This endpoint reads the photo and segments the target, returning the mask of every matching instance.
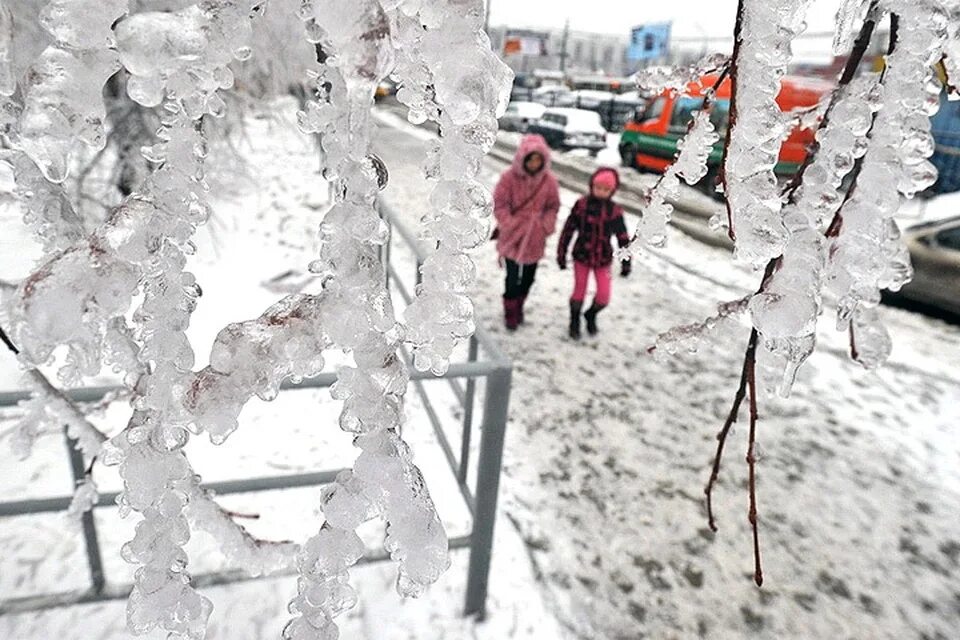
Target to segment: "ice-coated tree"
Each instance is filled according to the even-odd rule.
[[[192,527],[204,528],[220,541],[224,552],[255,574],[295,565],[300,572],[285,638],[336,638],[335,616],[356,601],[345,575],[364,549],[354,529],[375,516],[388,521],[386,547],[398,565],[398,591],[415,596],[447,567],[447,538],[423,481],[399,432],[408,374],[397,349],[405,341],[413,345],[417,366],[442,372],[455,342],[473,331],[472,307],[465,293],[473,273],[464,252],[486,236],[489,196],[475,178],[509,93],[511,73],[492,52],[483,30],[483,4],[476,1],[274,0],[207,0],[184,2],[52,0],[41,4],[31,23],[26,3],[2,7],[4,169],[11,175],[24,215],[48,253],[11,296],[6,344],[18,352],[35,393],[16,440],[25,452],[44,420],[68,425],[88,460],[116,466],[124,482],[119,508],[140,518],[134,538],[124,545],[123,557],[137,567],[128,607],[128,626],[138,634],[159,627],[176,637],[201,638],[213,603],[192,588],[184,548]],[[299,116],[304,133],[322,133],[327,177],[335,185],[336,200],[322,222],[322,251],[309,268],[324,280],[321,294],[287,296],[255,319],[227,325],[215,340],[207,368],[193,371],[194,353],[184,334],[200,290],[184,267],[193,232],[211,213],[204,194],[205,119],[225,115],[224,93],[235,84],[235,69],[254,54],[257,30],[283,29],[298,19],[304,46],[285,49],[283,60],[261,46],[265,61],[308,74],[313,99]],[[242,405],[252,397],[274,398],[282,381],[320,373],[326,349],[349,351],[354,365],[341,368],[332,393],[344,402],[340,422],[360,450],[356,463],[323,493],[323,526],[302,545],[253,539],[203,492],[183,450],[191,434],[204,433],[220,444],[234,431]],[[381,177],[379,161],[370,154],[371,110],[375,87],[392,74],[414,120],[436,119],[446,134],[431,153],[427,174],[436,182],[433,210],[423,228],[436,239],[415,303],[398,319],[385,286],[378,250],[387,235],[375,205]],[[142,152],[151,167],[99,224],[88,230],[64,188],[84,148],[103,149],[111,132],[103,87],[122,73],[125,94],[140,107],[158,110],[160,129]],[[36,368],[53,360],[59,348],[59,382],[70,386],[110,365],[131,389],[132,414],[124,431],[108,440]],[[50,43],[23,60],[13,38],[30,38],[20,25],[40,24]],[[90,508],[96,489],[89,480],[78,491],[73,510]]]
[[[774,100],[791,57],[791,43],[803,30],[808,0],[739,0],[733,54],[728,62],[712,58],[676,77],[649,77],[660,86],[679,86],[705,70],[718,71],[717,84],[729,73],[733,87],[721,178],[728,218],[717,222],[734,242],[736,258],[753,264],[764,273],[755,295],[720,306],[716,318],[665,332],[652,350],[661,353],[693,346],[718,320],[746,311],[753,327],[748,338],[741,378],[730,413],[719,434],[714,466],[705,490],[709,526],[716,531],[711,499],[726,439],[744,400],[749,399],[748,463],[749,467],[749,517],[753,533],[756,584],[762,584],[756,489],[757,365],[758,354],[780,363],[779,393],[788,396],[798,369],[815,349],[817,325],[825,295],[836,301],[836,329],[849,333],[850,357],[868,369],[879,367],[891,353],[891,340],[876,311],[882,289],[897,290],[912,277],[909,255],[893,218],[901,202],[934,184],[938,172],[927,159],[935,150],[928,117],[937,112],[942,85],[935,73],[935,65],[946,71],[950,94],[958,53],[959,4],[954,0],[844,0],[838,9],[833,53],[848,57],[836,87],[818,107],[815,146],[793,180],[782,188],[773,172],[780,146],[790,129],[792,115],[782,113]],[[662,243],[671,208],[663,199],[676,189],[678,174],[692,183],[701,177],[691,167],[702,161],[714,138],[709,118],[700,113],[693,121],[674,165],[655,186],[638,232],[654,243]],[[881,21],[888,23],[889,42],[881,73],[859,72],[863,56]],[[708,90],[703,112],[710,110],[712,92]]]
[[[184,546],[193,527],[206,530],[253,575],[295,566],[299,571],[283,636],[289,640],[337,638],[336,616],[357,601],[346,574],[364,551],[356,527],[377,516],[388,521],[386,547],[398,566],[398,591],[415,596],[435,580],[448,565],[446,535],[400,431],[408,374],[397,348],[412,346],[416,368],[442,373],[455,345],[474,331],[469,250],[486,238],[491,197],[477,175],[509,93],[511,74],[490,50],[479,0],[0,0],[0,126],[4,135],[1,168],[46,254],[33,272],[5,297],[3,342],[19,356],[34,394],[14,441],[25,454],[42,423],[67,424],[88,461],[115,466],[123,481],[120,510],[138,519],[135,537],[123,546],[123,557],[137,568],[127,610],[129,627],[138,634],[160,627],[174,638],[203,638],[213,603],[192,587]],[[933,65],[943,60],[948,71],[956,68],[958,17],[954,0],[845,0],[838,15],[836,50],[850,61],[818,117],[817,145],[795,181],[782,191],[771,170],[789,125],[773,100],[810,0],[740,0],[732,58],[711,58],[689,72],[731,77],[734,88],[722,178],[737,257],[765,268],[757,294],[720,307],[720,315],[748,312],[752,323],[740,388],[719,442],[714,478],[727,432],[745,398],[750,402],[751,520],[757,542],[753,446],[756,427],[756,361],[758,349],[783,359],[785,394],[798,367],[813,350],[823,295],[837,296],[839,328],[850,332],[851,356],[867,367],[879,366],[891,345],[875,311],[881,288],[897,288],[909,278],[909,263],[892,218],[900,201],[933,183],[928,116],[938,105]],[[302,131],[319,134],[336,200],[322,221],[320,253],[309,268],[324,281],[321,293],[285,296],[256,318],[224,326],[212,346],[208,367],[197,370],[185,332],[199,295],[199,285],[185,267],[195,230],[212,215],[205,197],[206,119],[224,117],[238,73],[264,94],[307,76],[313,97],[298,115]],[[324,491],[317,534],[299,545],[253,539],[202,489],[183,448],[194,434],[222,444],[237,427],[240,410],[253,395],[271,400],[284,380],[320,373],[327,349],[350,352],[354,364],[341,369],[332,394],[344,402],[340,422],[360,451],[353,466]],[[444,132],[427,157],[425,177],[435,183],[421,232],[433,247],[414,303],[398,318],[386,289],[378,250],[387,233],[375,206],[383,168],[370,151],[371,111],[376,84],[388,76],[397,81],[411,121],[434,120]],[[637,237],[661,245],[678,181],[697,182],[717,134],[709,121],[710,92],[675,161],[649,194]],[[105,148],[112,133],[127,145],[125,163],[142,144],[142,166],[125,170],[118,201],[96,225],[78,214],[76,191],[68,188],[85,154]],[[57,387],[76,385],[106,366],[114,369],[130,390],[130,420],[120,433],[108,440]],[[889,19],[890,42],[882,74],[856,73],[865,47],[881,19]],[[154,113],[159,125],[118,133],[110,100],[136,105],[142,119]],[[661,354],[702,336],[713,320],[665,332],[655,349]],[[91,507],[97,492],[89,478],[77,491],[73,511]],[[295,45],[285,37],[295,21],[304,37]],[[59,366],[56,385],[37,367]],[[135,146],[129,138],[153,133]],[[757,582],[762,579],[756,544]]]

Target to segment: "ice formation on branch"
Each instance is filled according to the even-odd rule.
[[[747,311],[748,304],[752,296],[748,296],[739,299],[719,304],[715,315],[709,317],[702,321],[674,327],[658,335],[654,344],[647,348],[647,352],[652,354],[657,359],[662,360],[667,355],[674,356],[682,349],[692,353],[696,352],[706,335],[713,331],[723,322],[734,320]]]
[[[13,27],[13,19],[9,9],[5,4],[6,0],[0,0],[0,96],[7,97],[11,96],[16,90],[16,81],[12,67]]]
[[[734,55],[734,83],[750,89],[734,92],[731,102],[728,140],[722,173],[729,217],[731,238],[735,239],[735,252],[738,258],[755,264],[782,254],[787,234],[780,213],[781,203],[777,180],[773,170],[776,164],[780,147],[789,130],[786,116],[782,113],[775,99],[780,89],[780,81],[791,58],[791,42],[804,28],[803,18],[810,0],[743,0]]]
[[[506,107],[513,72],[491,51],[489,39],[483,29],[483,4],[481,0],[402,0],[391,14],[398,60],[393,76],[399,83],[398,99],[408,107],[410,120],[419,121],[429,118],[438,123],[443,135],[429,152],[426,170],[428,178],[438,181],[430,197],[431,210],[422,219],[424,238],[430,255],[421,267],[422,283],[418,286],[416,300],[404,312],[407,328],[406,340],[413,345],[415,368],[441,374],[448,368],[450,355],[458,342],[474,332],[473,306],[467,292],[475,277],[474,265],[464,252],[479,245],[486,238],[492,206],[489,192],[477,178],[483,157],[493,145],[498,127],[497,118]]]
[[[867,311],[880,303],[880,289],[897,290],[913,276],[909,256],[893,217],[900,205],[900,194],[910,197],[933,184],[937,176],[936,168],[927,160],[934,150],[929,118],[939,107],[940,86],[931,67],[940,60],[947,35],[948,16],[942,4],[935,0],[886,0],[880,6],[900,17],[893,52],[887,56],[882,83],[882,97],[855,185],[839,213],[838,223],[830,238],[827,282],[830,289],[838,298],[837,328],[851,327],[854,358],[870,368],[879,364],[890,350],[889,339],[876,314]]]
[[[693,64],[685,67],[670,67],[654,66],[639,70],[634,76],[635,83],[641,92],[657,95],[665,90],[680,91],[692,83],[696,83],[705,75],[718,72],[729,63],[728,57],[722,54],[710,54]]]
[[[83,514],[91,510],[96,503],[99,496],[97,487],[95,483],[91,478],[87,477],[86,479],[79,483],[75,489],[73,497],[67,511],[67,518],[74,520],[79,520]]]
[[[762,290],[754,296],[749,305],[752,321],[764,339],[763,347],[784,357],[787,363],[780,389],[781,395],[788,393],[798,368],[815,349],[816,325],[821,309],[821,295],[826,257],[824,231],[843,203],[841,184],[865,151],[874,113],[881,107],[882,90],[873,74],[868,74],[848,85],[838,88],[833,96],[825,118],[816,133],[817,149],[802,174],[803,179],[782,210],[787,239],[775,272]]]
[[[849,53],[854,34],[866,18],[872,0],[842,0],[841,4],[837,11],[835,20],[836,24],[832,48],[833,54],[838,56]]]
[[[323,323],[332,343],[353,353],[355,366],[340,369],[332,394],[344,402],[339,424],[356,435],[354,443],[362,451],[352,470],[342,473],[323,494],[324,523],[317,535],[306,542],[300,551],[298,593],[289,605],[294,617],[284,629],[284,638],[295,640],[338,637],[334,618],[357,599],[347,580],[347,571],[365,552],[355,527],[377,515],[387,521],[385,548],[399,565],[397,588],[402,594],[416,595],[437,579],[449,563],[447,537],[409,449],[398,436],[408,375],[397,352],[403,338],[414,344],[417,367],[443,371],[455,340],[473,330],[470,302],[464,292],[473,268],[460,249],[477,244],[486,234],[482,216],[489,208],[489,196],[474,177],[494,137],[496,109],[502,104],[505,72],[498,76],[488,41],[480,29],[479,3],[447,3],[393,2],[383,5],[373,0],[313,0],[302,3],[301,13],[311,40],[317,42],[321,67],[317,75],[318,101],[300,114],[301,129],[320,134],[328,165],[325,174],[334,180],[336,198],[321,227],[321,256],[310,267],[324,278]],[[396,321],[377,253],[387,234],[374,203],[381,180],[378,161],[370,153],[370,108],[377,83],[395,67],[414,117],[439,114],[445,142],[435,152],[435,174],[443,178],[432,199],[447,215],[428,222],[427,233],[438,247],[423,269],[424,282],[402,328]]]
[[[118,55],[114,47],[112,25],[127,12],[127,0],[103,0],[93,3],[77,0],[51,0],[41,14],[41,22],[56,40],[55,44],[46,48],[27,73],[24,88],[24,106],[19,125],[19,147],[31,157],[49,181],[60,183],[66,179],[74,143],[78,140],[95,149],[102,149],[106,141],[104,122],[106,115],[101,96],[102,89],[107,79],[121,68]]]
[[[233,87],[234,77],[228,65],[232,60],[243,60],[249,57],[252,28],[249,16],[266,0],[229,2],[206,0],[173,13],[149,12],[134,15],[118,24],[116,35],[121,61],[130,74],[127,89],[131,98],[143,106],[157,106],[166,98],[176,101],[189,118],[198,118],[205,113],[222,115],[225,105],[216,90]]]
[[[709,89],[705,98],[704,107],[695,112],[687,134],[678,141],[678,153],[673,163],[668,166],[652,188],[646,194],[641,218],[633,237],[641,236],[650,245],[660,247],[666,243],[667,229],[674,207],[669,201],[678,197],[681,177],[688,185],[694,185],[707,175],[707,161],[714,144],[720,139],[710,119],[710,101],[715,90]],[[629,248],[624,248],[624,252],[629,252]]]
[[[61,378],[70,384],[111,364],[132,389],[133,414],[126,428],[97,453],[106,464],[118,466],[125,487],[118,500],[122,511],[142,514],[135,537],[122,548],[125,559],[138,566],[127,612],[130,629],[141,634],[158,627],[176,638],[202,638],[212,604],[191,587],[184,547],[191,533],[188,518],[217,537],[225,553],[259,574],[297,565],[301,575],[286,638],[328,638],[337,634],[333,618],[356,601],[345,572],[365,552],[354,530],[363,521],[380,516],[387,522],[385,547],[398,564],[398,591],[415,596],[436,579],[449,564],[447,537],[411,453],[398,434],[409,376],[398,351],[405,338],[415,344],[419,364],[440,372],[454,343],[473,329],[471,305],[465,293],[474,269],[462,251],[485,238],[490,196],[476,179],[482,156],[493,143],[497,113],[505,104],[510,74],[493,54],[482,30],[481,4],[322,0],[301,2],[299,13],[318,52],[317,97],[298,117],[304,132],[320,133],[336,197],[321,226],[321,254],[309,267],[323,278],[322,293],[285,297],[258,318],[226,326],[214,342],[208,367],[193,373],[194,355],[185,333],[200,290],[185,265],[194,230],[209,217],[202,170],[207,148],[199,118],[224,110],[218,91],[233,84],[228,62],[248,56],[252,19],[262,11],[263,0],[204,0],[175,13],[147,12],[120,19],[127,5],[110,1],[77,18],[80,3],[56,0],[44,14],[45,25],[59,40],[34,66],[60,60],[56,80],[34,73],[17,144],[45,171],[41,177],[21,155],[5,158],[26,212],[49,252],[44,262],[17,290],[13,330],[27,362],[46,363],[63,350]],[[332,394],[344,403],[339,425],[353,435],[360,453],[355,465],[323,493],[324,522],[318,534],[303,545],[258,541],[237,525],[200,486],[183,450],[191,433],[205,433],[218,444],[235,431],[240,410],[252,396],[273,399],[283,381],[318,374],[330,347],[351,353],[354,363],[340,369]],[[378,251],[388,235],[375,205],[384,167],[370,152],[374,88],[396,67],[414,113],[418,105],[444,126],[444,144],[435,150],[433,176],[440,178],[426,230],[437,246],[426,267],[408,330],[396,320]],[[63,180],[69,161],[69,141],[78,134],[103,136],[100,93],[107,68],[98,59],[129,71],[128,95],[142,105],[164,104],[159,140],[142,152],[160,167],[95,230],[85,235],[53,180]],[[54,111],[67,119],[33,144],[28,133]],[[91,486],[78,493],[77,508],[90,504]]]
[[[23,211],[23,219],[26,225],[34,230],[38,238],[43,244],[45,254],[65,249],[79,241],[85,234],[85,230],[69,199],[61,186],[48,181],[30,158],[20,151],[4,150],[0,152],[0,170],[3,174],[1,189],[18,200]]]

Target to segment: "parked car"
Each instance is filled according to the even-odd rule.
[[[597,111],[601,105],[611,102],[615,94],[605,91],[585,89],[581,90],[571,91],[559,97],[555,106],[570,107]]]
[[[544,105],[532,102],[525,102],[521,101],[509,103],[505,112],[499,121],[500,129],[508,131],[512,131],[527,132],[529,125],[533,122],[537,121],[544,113],[546,109]]]
[[[561,85],[550,85],[548,86],[543,86],[533,90],[530,99],[535,102],[551,107],[556,106],[567,106],[570,104],[568,97],[572,92],[568,87]]]
[[[519,73],[515,75],[510,97],[510,101],[537,101],[533,99],[534,93],[540,85],[540,80],[532,74],[526,73]]]
[[[600,114],[602,124],[607,131],[620,131],[640,107],[645,105],[646,101],[641,99],[636,91],[619,94],[603,91],[587,89],[574,91],[563,88],[550,87],[550,92],[541,91],[539,95],[535,91],[534,99],[550,106],[565,107],[595,111]]]
[[[602,125],[600,115],[592,111],[568,108],[547,108],[540,119],[529,126],[528,132],[542,135],[552,148],[563,149],[583,148],[589,150],[593,156],[606,146],[606,131]]]
[[[690,83],[684,92],[672,95],[667,90],[652,100],[627,123],[621,136],[619,149],[623,165],[659,173],[671,164],[677,152],[677,142],[686,132],[695,112],[703,106],[703,92],[715,83],[716,75],[706,75],[696,82]],[[827,82],[811,78],[785,77],[781,80],[781,89],[777,97],[777,102],[783,112],[799,108],[814,106],[834,86]],[[711,152],[708,161],[709,174],[703,183],[711,194],[722,156],[723,144],[729,118],[731,83],[728,77],[719,85],[711,112],[711,120],[720,135],[720,139]],[[814,141],[814,131],[797,127],[792,130],[782,145],[774,172],[783,177],[792,176],[804,161],[808,149]]]
[[[904,238],[909,250],[914,269],[914,278],[894,296],[938,308],[960,318],[960,216],[914,226],[904,231]]]

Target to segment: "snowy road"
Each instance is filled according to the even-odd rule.
[[[867,373],[847,360],[844,336],[833,333],[825,316],[819,350],[804,366],[791,399],[761,398],[759,493],[766,584],[754,588],[746,490],[745,431],[740,427],[731,439],[716,496],[719,533],[708,531],[701,498],[718,430],[729,411],[749,330],[737,322],[723,323],[698,351],[658,362],[644,352],[660,331],[713,314],[717,302],[734,299],[755,288],[760,275],[730,264],[730,256],[673,232],[666,251],[639,255],[631,278],[615,280],[613,305],[600,316],[602,335],[578,345],[564,338],[571,276],[544,260],[529,300],[529,324],[513,335],[506,334],[500,322],[501,277],[491,243],[478,250],[477,312],[483,325],[500,340],[516,365],[502,495],[504,516],[498,525],[519,527],[539,576],[571,638],[600,638],[941,639],[956,638],[960,618],[960,329],[907,312],[882,308],[896,347],[889,365],[877,373]],[[417,172],[429,135],[385,114],[378,147],[392,171],[387,197],[414,221],[426,192]],[[491,185],[504,164],[489,160],[484,175]],[[561,221],[577,194],[563,191]],[[556,236],[548,243],[547,256],[553,256]]]

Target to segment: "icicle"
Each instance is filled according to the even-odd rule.
[[[832,220],[842,203],[841,184],[853,168],[855,162],[866,150],[867,134],[873,114],[879,108],[882,92],[875,76],[867,75],[840,89],[834,96],[825,125],[818,130],[816,138],[818,146],[809,164],[804,171],[802,183],[793,194],[792,202],[783,208],[783,217],[788,236],[778,267],[761,293],[754,296],[750,303],[751,320],[763,338],[765,348],[785,358],[787,367],[778,393],[787,396],[798,369],[815,348],[816,323],[821,309],[821,294],[826,257],[823,231],[826,223]]]
[[[838,7],[835,19],[836,24],[832,50],[834,55],[840,56],[848,53],[852,45],[853,37],[860,25],[866,17],[871,0],[842,0],[842,4]]]
[[[929,117],[938,107],[939,85],[933,76],[932,64],[940,59],[947,35],[947,16],[941,4],[935,1],[889,0],[881,5],[900,17],[894,52],[889,55],[883,77],[881,106],[869,138],[856,187],[841,211],[842,224],[829,246],[828,286],[838,297],[837,329],[846,329],[851,322],[865,322],[867,310],[880,302],[880,288],[897,289],[912,276],[909,258],[893,218],[900,204],[899,192],[909,197],[931,185],[936,179],[936,170],[926,159],[933,151]],[[880,321],[870,316],[869,327]],[[886,349],[869,349],[881,355]],[[869,335],[879,335],[879,330],[873,328]]]
[[[111,26],[127,12],[127,0],[105,0],[92,4],[83,0],[50,0],[40,19],[43,25],[56,39],[56,44],[47,48],[27,73],[24,88],[24,106],[19,125],[19,147],[32,158],[47,179],[55,183],[62,183],[68,175],[70,159],[74,144],[78,140],[97,150],[102,149],[106,143],[104,124],[106,115],[101,96],[103,86],[109,77],[121,68],[117,53],[109,48],[113,45]]]
[[[642,236],[649,245],[660,247],[666,245],[667,229],[674,206],[669,202],[678,198],[681,178],[688,184],[693,185],[700,181],[707,174],[707,161],[714,144],[719,138],[710,120],[710,111],[701,110],[695,113],[688,134],[678,142],[678,153],[673,163],[665,170],[652,189],[647,192],[642,216],[634,236]]]
[[[406,340],[413,345],[415,368],[441,374],[446,371],[453,348],[474,331],[473,306],[467,294],[476,273],[464,251],[477,246],[486,239],[492,204],[489,192],[477,179],[483,157],[493,145],[498,127],[497,118],[506,107],[512,74],[490,49],[490,42],[483,28],[483,4],[478,0],[441,0],[431,3],[407,0],[401,2],[391,20],[396,27],[398,64],[393,76],[401,82],[397,98],[409,107],[412,122],[430,117],[439,124],[444,135],[429,153],[426,172],[429,178],[438,180],[431,197],[432,210],[422,218],[424,236],[431,251],[420,272],[424,275],[415,300],[404,312],[407,328]]]
[[[780,81],[792,56],[791,42],[804,28],[803,18],[810,0],[744,0],[743,5],[742,25],[738,46],[729,138],[723,170],[728,210],[730,214],[736,257],[755,264],[782,254],[787,234],[780,215],[781,205],[777,180],[773,171],[782,142],[789,132],[787,120],[775,100],[780,88]],[[745,91],[737,91],[737,87],[744,87]]]
[[[729,58],[722,54],[710,54],[694,64],[683,67],[670,67],[654,66],[637,71],[633,78],[641,91],[656,95],[666,90],[681,91],[694,83],[698,83],[704,75],[718,72],[729,63]]]

